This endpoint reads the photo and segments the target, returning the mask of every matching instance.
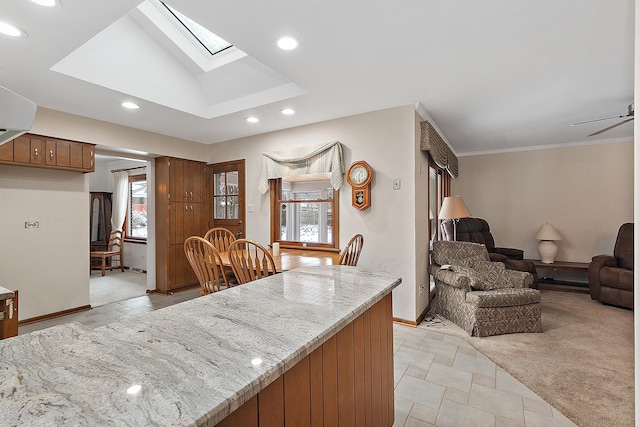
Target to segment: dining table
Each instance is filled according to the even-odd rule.
[[[312,267],[338,264],[340,256],[337,252],[333,252],[316,250],[285,248],[280,248],[278,255],[273,255],[273,249],[268,247],[268,252],[272,255],[277,272],[289,271],[302,267]],[[229,252],[220,252],[220,256],[223,267],[231,269],[231,264]]]

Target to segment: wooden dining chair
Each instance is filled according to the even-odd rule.
[[[122,272],[124,272],[123,257],[124,232],[121,230],[113,230],[110,234],[107,250],[103,251],[90,251],[90,258],[101,258],[101,275],[105,277],[105,270],[113,270],[113,258],[118,258],[119,266]],[[106,259],[111,259],[111,263],[107,265]]]
[[[186,239],[184,243],[184,248],[185,254],[189,262],[197,277],[201,287],[201,295],[206,295],[221,290],[223,286],[228,289],[229,285],[226,275],[222,274],[222,262],[218,251],[210,242],[199,236],[193,236]]]
[[[363,246],[364,240],[363,236],[360,234],[355,234],[351,239],[345,248],[340,257],[339,264],[342,265],[352,266],[356,266]]]
[[[220,252],[229,252],[229,247],[236,239],[234,233],[227,229],[222,227],[216,227],[207,231],[204,237],[207,240]],[[222,269],[228,281],[237,282],[231,268],[223,266]]]
[[[237,239],[230,245],[229,252],[229,259],[232,266],[233,272],[239,284],[242,284],[275,274],[277,272],[274,260],[266,248],[254,241],[247,239]]]

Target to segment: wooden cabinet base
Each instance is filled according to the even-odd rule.
[[[0,321],[0,339],[10,338],[18,335],[18,291],[16,290],[14,291],[13,306],[13,311],[9,319],[9,313],[10,307],[6,306],[5,301],[7,300],[0,300],[0,302],[2,305],[2,311],[4,311],[3,320]]]
[[[227,417],[216,425],[221,427],[238,426],[281,426],[286,425],[315,427],[324,425],[339,426],[360,426],[379,425],[385,427],[392,426],[394,421],[393,364],[393,332],[391,294],[389,294],[349,324]]]

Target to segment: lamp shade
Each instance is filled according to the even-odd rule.
[[[451,196],[445,197],[441,208],[438,217],[440,219],[455,219],[467,217],[472,216],[461,197],[462,196]]]
[[[562,238],[553,226],[548,223],[544,223],[540,228],[535,235],[534,238],[538,240],[554,241],[555,240],[562,240]]]

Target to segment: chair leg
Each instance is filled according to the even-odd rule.
[[[102,257],[101,272],[102,274],[100,275],[105,276],[105,269],[106,257]]]
[[[124,268],[123,264],[122,255],[119,255],[119,260],[121,272],[124,272]]]

